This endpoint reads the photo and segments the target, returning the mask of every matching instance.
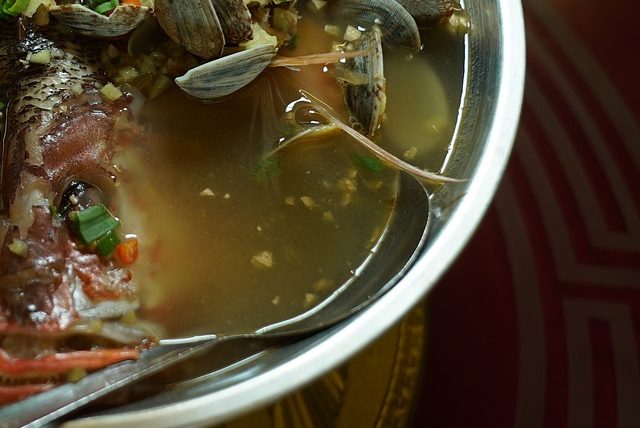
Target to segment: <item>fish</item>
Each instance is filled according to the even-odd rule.
[[[114,100],[107,99],[100,91],[108,83],[100,70],[100,43],[52,26],[38,27],[27,18],[0,21],[0,98],[6,103],[2,140],[0,246],[0,404],[15,401],[50,388],[66,380],[117,362],[138,358],[142,350],[154,345],[156,340],[151,328],[133,315],[139,306],[136,284],[128,267],[116,258],[104,258],[80,239],[71,213],[99,205],[114,209],[111,202],[116,192],[122,191],[113,162],[114,154],[142,135],[142,127],[136,126],[129,107],[133,97],[126,93]],[[122,128],[121,123],[135,124]]]

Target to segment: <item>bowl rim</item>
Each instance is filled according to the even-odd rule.
[[[376,303],[360,314],[344,323],[331,336],[331,341],[323,341],[314,346],[313,352],[305,352],[261,374],[218,391],[170,405],[111,415],[90,417],[68,422],[62,426],[70,428],[131,426],[140,423],[153,423],[154,427],[195,426],[222,422],[240,414],[268,404],[311,381],[344,362],[392,326],[417,303],[434,285],[452,263],[473,234],[491,203],[507,164],[518,126],[524,91],[525,67],[525,41],[523,11],[520,0],[496,0],[502,25],[500,50],[502,67],[498,83],[495,110],[484,150],[465,196],[427,252],[422,255],[414,267],[382,298],[384,305]],[[428,284],[424,287],[415,287],[416,283]]]

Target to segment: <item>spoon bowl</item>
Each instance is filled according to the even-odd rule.
[[[3,408],[0,412],[0,427],[37,426],[51,422],[103,396],[207,350],[221,342],[262,339],[271,343],[304,336],[330,327],[363,310],[375,301],[399,281],[417,258],[424,246],[428,232],[430,219],[429,194],[421,183],[409,174],[400,173],[399,188],[394,209],[382,234],[364,261],[355,271],[354,275],[321,303],[297,316],[261,328],[255,331],[230,335],[211,334],[199,336],[161,340],[158,346],[142,353],[138,360],[122,362],[91,374],[76,383],[69,383]]]

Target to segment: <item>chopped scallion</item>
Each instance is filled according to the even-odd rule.
[[[111,256],[120,242],[122,242],[118,234],[112,230],[111,230],[99,239],[96,243],[96,250],[100,256],[105,257],[105,258]]]
[[[6,15],[13,16],[17,16],[24,12],[27,8],[29,4],[30,0],[5,0],[1,2],[2,6],[2,13]]]
[[[374,172],[381,172],[383,168],[381,161],[377,158],[364,155],[355,155],[355,159],[358,165],[364,168]]]
[[[107,209],[104,205],[99,204],[77,212],[74,216],[70,218],[76,222],[78,232],[84,243],[88,245],[102,237],[104,235],[118,227],[120,223]]]
[[[107,15],[117,7],[119,6],[119,0],[111,0],[104,2],[96,6],[94,10],[98,13],[100,14]]]

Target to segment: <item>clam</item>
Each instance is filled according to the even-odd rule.
[[[395,0],[399,3],[413,16],[419,28],[428,28],[441,23],[448,19],[456,9],[457,5],[451,0]]]
[[[253,81],[269,64],[276,54],[276,46],[269,44],[260,45],[211,61],[189,70],[186,74],[175,79],[176,84],[183,90],[194,97],[205,99],[212,99],[224,97],[240,89]]]
[[[368,29],[375,25],[380,26],[382,33],[382,40],[385,46],[399,46],[418,51],[421,47],[421,41],[419,32],[416,22],[410,13],[399,3],[395,0],[334,0],[332,4],[332,12],[339,20],[344,21],[352,25]],[[436,0],[424,0],[431,3]]]
[[[190,52],[204,59],[216,58],[222,55],[225,44],[238,44],[251,40],[253,34],[251,16],[249,10],[242,0],[156,0],[155,5],[157,19],[164,30],[173,40]]]
[[[158,22],[169,37],[188,51],[204,59],[218,58],[222,53],[225,43],[225,39],[220,21],[211,0],[155,0],[155,11]]]
[[[374,136],[383,118],[386,104],[386,95],[385,91],[386,83],[384,75],[382,44],[382,34],[380,28],[374,25],[370,31],[364,34],[353,43],[356,50],[368,52],[366,56],[360,56],[348,59],[338,70],[337,77],[343,88],[345,101],[351,113],[354,125],[366,135]]]
[[[212,0],[214,8],[218,16],[223,33],[227,44],[237,44],[249,41],[253,37],[251,14],[243,0]]]
[[[80,4],[63,4],[50,7],[49,12],[58,21],[66,25],[81,34],[88,36],[102,38],[109,38],[121,36],[128,33],[134,29],[151,13],[151,8],[144,6],[120,5],[108,16],[100,14]]]

